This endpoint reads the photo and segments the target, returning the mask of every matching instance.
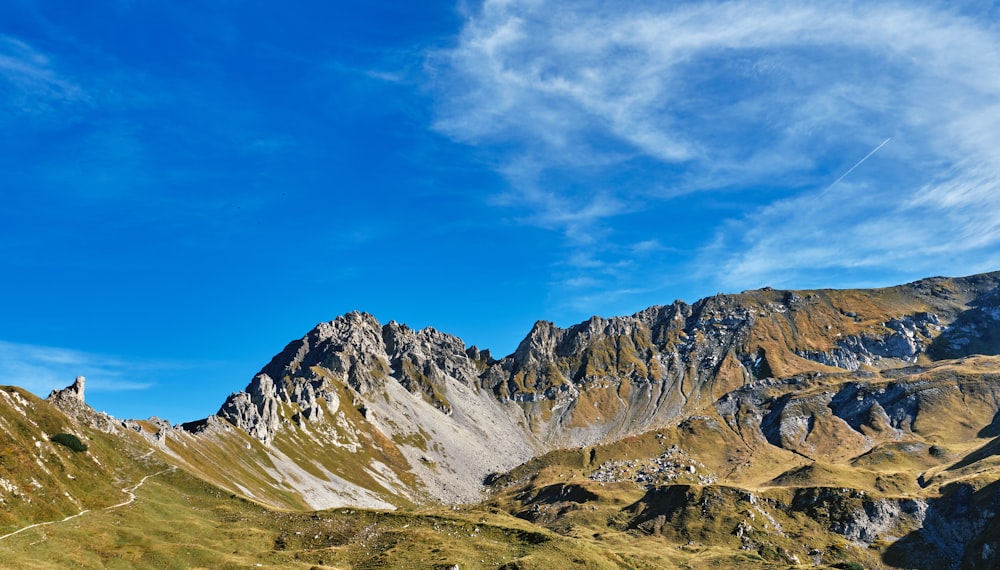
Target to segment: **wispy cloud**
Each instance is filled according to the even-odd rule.
[[[736,216],[722,222],[706,217],[699,266],[708,268],[702,277],[729,289],[789,282],[811,272],[870,269],[902,275],[925,271],[961,273],[996,267],[1000,260],[1000,104],[1000,35],[988,22],[967,17],[947,5],[910,2],[829,4],[775,1],[605,3],[537,0],[487,0],[468,19],[453,49],[433,54],[429,61],[439,102],[436,128],[453,139],[494,151],[497,166],[512,188],[498,203],[529,210],[521,221],[564,232],[571,252],[602,242],[594,254],[609,268],[649,250],[628,245],[661,239],[655,227],[644,237],[623,230],[619,220],[625,215],[716,195],[745,200]],[[637,280],[616,281],[620,290],[636,290]],[[582,283],[576,274],[559,282]]]
[[[76,376],[81,375],[87,377],[87,391],[109,392],[143,390],[153,387],[154,383],[147,378],[156,371],[174,367],[167,363],[148,361],[128,361],[109,356],[56,347],[23,344],[0,341],[0,384],[21,386],[42,397],[46,396],[51,390],[63,388],[71,384]]]
[[[62,75],[46,55],[19,39],[0,34],[0,85],[5,85],[6,89],[0,89],[0,102],[8,113],[28,116],[37,120],[65,105],[87,102],[89,98],[82,88],[70,79]]]

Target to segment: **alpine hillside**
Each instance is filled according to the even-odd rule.
[[[524,540],[563,552],[584,545],[611,567],[646,567],[700,560],[731,565],[855,563],[871,567],[986,568],[1000,561],[1000,498],[995,487],[1000,465],[1000,272],[958,278],[935,277],[884,289],[780,291],[768,288],[649,308],[629,316],[591,319],[565,329],[540,320],[511,355],[501,358],[432,328],[417,330],[355,311],[319,325],[285,347],[212,417],[178,426],[156,418],[123,421],[95,412],[83,402],[83,379],[43,401],[15,387],[0,391],[0,432],[5,450],[0,468],[0,497],[7,506],[7,532],[102,505],[116,507],[127,484],[143,475],[214,488],[258,513],[355,509],[422,514],[442,507],[513,518],[495,527],[499,541]],[[341,567],[353,567],[344,544],[305,539],[261,515],[262,532],[276,533],[270,552],[329,550]],[[525,568],[551,554],[522,550],[494,558]],[[90,445],[82,454],[52,443],[54,431],[69,434]],[[520,523],[540,534],[530,540],[510,529]],[[380,526],[402,546],[398,525]],[[405,524],[433,524],[418,516]]]

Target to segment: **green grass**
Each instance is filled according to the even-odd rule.
[[[61,519],[85,509],[97,508],[122,501],[125,497],[121,489],[162,464],[151,458],[139,459],[148,447],[139,435],[127,432],[120,436],[113,436],[83,424],[78,424],[52,405],[19,388],[0,386],[0,476],[6,483],[0,491],[0,535],[33,523]],[[74,451],[62,443],[50,441],[52,437],[86,446],[87,452]]]
[[[426,568],[458,564],[462,568],[496,568],[508,563],[518,568],[574,567],[599,569],[619,567],[597,549],[554,534],[507,515],[484,510],[389,512],[343,509],[310,513],[272,510],[227,493],[177,470],[151,478],[137,492],[137,501],[120,508],[92,511],[72,520],[27,530],[0,543],[0,567],[40,568],[248,568],[256,566],[290,568]]]

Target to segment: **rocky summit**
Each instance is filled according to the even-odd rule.
[[[253,504],[286,512],[360,508],[406,513],[445,507],[512,516],[553,540],[581,541],[615,567],[660,567],[701,559],[734,567],[809,565],[844,567],[990,568],[1000,564],[1000,496],[995,488],[1000,466],[1000,276],[1000,272],[960,278],[937,277],[883,289],[783,291],[768,288],[652,307],[626,317],[595,317],[564,329],[539,320],[513,353],[500,359],[433,328],[417,330],[355,311],[319,325],[285,347],[210,418],[176,426],[159,419],[121,421],[92,411],[83,401],[83,378],[40,403],[9,389],[2,400],[17,410],[2,425],[8,434],[28,406],[51,405],[72,434],[130,442],[133,457],[151,459]],[[24,499],[32,488],[8,470],[0,481]],[[282,548],[326,548],[318,533],[309,547],[285,531]],[[503,567],[530,568],[531,556],[511,554]],[[39,442],[52,434],[38,426]]]

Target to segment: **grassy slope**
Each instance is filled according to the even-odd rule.
[[[115,509],[92,511],[72,520],[26,531],[0,542],[0,566],[26,568],[246,568],[254,566],[292,568],[426,568],[431,567],[496,568],[508,563],[517,568],[575,567],[579,568],[620,568],[615,556],[501,513],[476,510],[447,510],[395,513],[346,509],[310,513],[272,510],[231,495],[177,470],[150,479],[138,491],[135,503]]]
[[[150,456],[143,457],[149,448],[141,437],[123,430],[120,437],[111,436],[88,426],[78,424],[53,406],[24,390],[14,387],[0,387],[0,476],[5,482],[0,489],[0,535],[33,523],[60,519],[87,509],[93,509],[117,503],[128,498],[122,490],[162,465]],[[51,441],[51,436],[60,433],[74,434],[88,447],[87,451],[78,452]]]

